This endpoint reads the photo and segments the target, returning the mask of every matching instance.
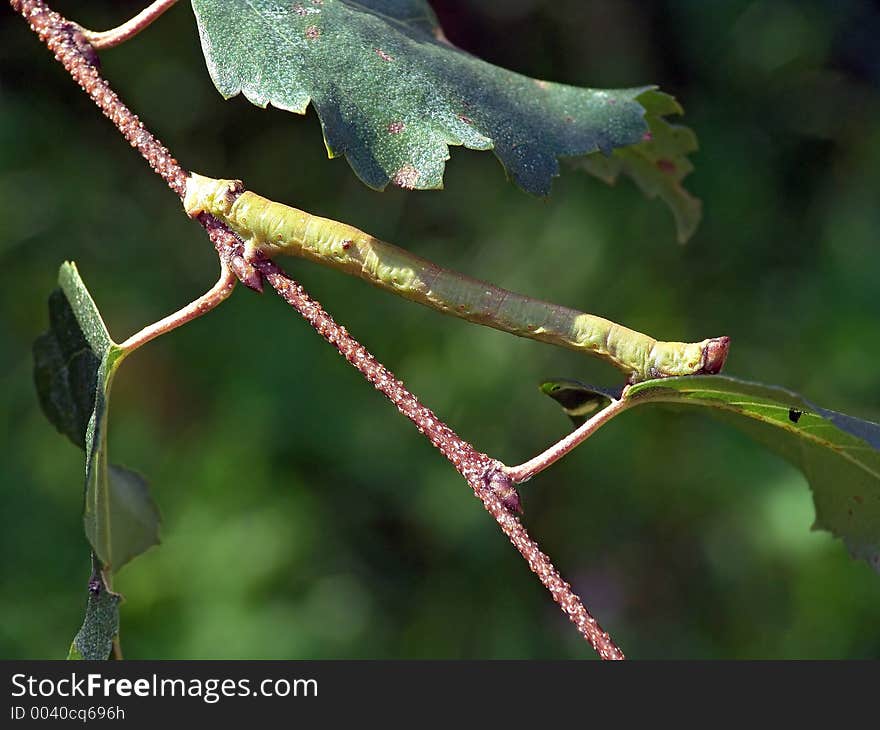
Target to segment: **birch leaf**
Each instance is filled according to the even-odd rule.
[[[114,641],[119,631],[119,607],[122,597],[109,589],[99,571],[90,579],[84,621],[70,646],[67,660],[105,660],[110,658]]]
[[[41,405],[51,424],[86,452],[84,521],[86,534],[95,553],[105,567],[116,571],[127,562],[158,542],[159,513],[149,493],[148,484],[140,475],[109,463],[107,457],[107,425],[109,400],[113,377],[126,352],[113,342],[99,313],[74,264],[67,261],[59,271],[59,287],[49,298],[50,328],[34,344],[34,376]]]
[[[345,155],[357,175],[369,186],[381,190],[390,182],[404,188],[440,188],[450,144],[478,150],[493,150],[511,178],[524,190],[546,196],[559,169],[559,157],[605,154],[643,142],[649,132],[671,148],[663,154],[680,161],[693,145],[692,134],[666,135],[662,115],[681,112],[674,100],[650,87],[604,90],[578,87],[533,79],[487,63],[447,43],[431,7],[423,0],[192,0],[207,66],[218,91],[227,99],[240,93],[259,107],[272,106],[302,114],[313,104],[320,119],[329,157]],[[612,157],[613,164],[637,178],[645,191],[677,204],[655,180],[656,169]]]
[[[688,376],[650,380],[634,385],[626,392],[625,399],[635,405],[659,403],[675,406],[699,406],[710,409],[711,414],[738,428],[800,469],[811,487],[816,513],[813,529],[826,530],[843,540],[853,557],[863,559],[880,573],[880,425],[819,407],[797,394],[782,388],[720,376]],[[574,381],[553,381],[542,385],[542,390],[558,400],[551,390],[558,383],[564,384],[566,403],[588,402],[597,397],[595,387],[579,385]]]

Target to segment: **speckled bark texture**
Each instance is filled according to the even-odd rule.
[[[381,392],[444,454],[466,480],[492,516],[578,630],[603,659],[623,659],[624,655],[585,607],[513,513],[518,507],[518,499],[512,500],[515,490],[509,478],[500,472],[501,464],[476,450],[462,439],[428,409],[359,343],[295,282],[270,260],[264,259],[255,263],[255,267],[265,276],[270,285]]]
[[[119,130],[130,144],[135,147],[151,166],[179,196],[183,197],[186,181],[186,173],[163,145],[147,130],[137,116],[123,103],[98,71],[96,54],[76,25],[51,10],[40,0],[10,0],[12,7],[23,15],[40,38],[80,86]]]
[[[270,260],[261,256],[252,262],[245,259],[242,241],[213,216],[203,214],[198,217],[222,259],[248,287],[261,291],[263,278],[331,344],[410,420],[453,465],[466,480],[492,516],[578,630],[603,659],[623,659],[623,655],[586,609],[513,513],[519,509],[518,495],[510,479],[501,472],[502,464],[475,449],[438,418],[341,326],[296,282]],[[48,8],[42,0],[10,0],[12,7],[23,15],[40,38],[125,137],[180,197],[184,197],[187,174],[165,148],[118,98],[98,71],[96,55],[76,26]]]

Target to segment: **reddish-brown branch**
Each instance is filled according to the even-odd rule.
[[[304,318],[381,392],[447,457],[456,469],[467,481],[492,516],[578,630],[603,659],[623,659],[624,655],[585,607],[513,513],[513,508],[518,506],[518,498],[511,479],[501,471],[501,464],[476,450],[439,419],[342,327],[336,324],[332,317],[295,282],[272,261],[264,259],[254,264],[280,296],[299,312]]]
[[[500,463],[477,451],[430,411],[399,381],[292,279],[272,261],[264,258],[251,262],[245,260],[242,243],[229,229],[211,216],[203,215],[198,217],[223,261],[249,287],[261,290],[263,278],[329,342],[409,419],[454,466],[467,481],[492,516],[578,630],[603,659],[623,659],[623,654],[590,614],[513,513],[518,504],[515,488],[509,476],[503,473]],[[165,148],[123,103],[98,72],[94,50],[76,26],[48,8],[43,0],[10,0],[12,7],[23,15],[40,38],[131,144],[180,197],[184,196],[187,174]]]
[[[164,146],[147,130],[139,119],[118,97],[106,81],[101,76],[96,64],[97,56],[79,28],[59,14],[50,10],[42,0],[10,0],[12,7],[22,14],[39,37],[80,86],[86,92],[132,146],[136,148],[150,165],[180,197],[184,194],[187,174]]]

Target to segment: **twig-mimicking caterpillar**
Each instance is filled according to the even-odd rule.
[[[282,253],[306,258],[361,278],[374,285],[450,315],[507,332],[594,355],[605,360],[627,374],[630,383],[661,377],[717,373],[722,369],[729,347],[729,337],[718,337],[694,343],[661,342],[600,317],[517,294],[443,268],[419,256],[375,238],[347,224],[309,214],[244,190],[240,181],[211,179],[194,173],[188,180],[184,205],[190,217],[206,212],[223,221],[244,240],[250,253],[258,251],[271,258]]]

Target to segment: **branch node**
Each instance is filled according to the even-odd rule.
[[[503,471],[503,465],[494,461],[487,469],[487,473],[483,476],[484,488],[494,494],[508,511],[517,514],[523,514],[520,496],[511,477]]]
[[[233,254],[229,260],[229,266],[241,282],[250,289],[258,293],[263,293],[263,278],[259,271],[241,255],[237,254]]]
[[[68,28],[70,33],[71,41],[89,64],[97,70],[101,70],[101,63],[100,58],[95,48],[89,41],[83,29],[75,23],[69,23]]]
[[[513,513],[520,511],[519,497],[514,486],[516,479],[508,468],[476,450],[429,410],[398,380],[293,280],[270,260],[248,260],[242,239],[212,215],[202,214],[197,218],[207,232],[221,259],[246,286],[261,292],[263,278],[329,342],[410,420],[453,465],[467,481],[483,504],[578,631],[603,659],[623,659],[623,654],[590,614]],[[88,38],[74,39],[75,27],[58,14],[51,11],[43,0],[10,0],[12,7],[21,13],[75,80],[151,166],[182,199],[185,195],[187,175],[174,158],[119,99],[97,70],[96,64],[90,60],[95,51],[87,52]],[[121,658],[117,641],[114,645],[114,656]],[[156,7],[174,4],[170,1],[153,3]]]

